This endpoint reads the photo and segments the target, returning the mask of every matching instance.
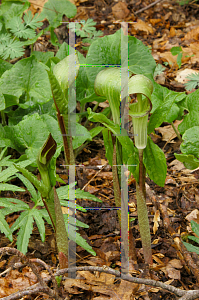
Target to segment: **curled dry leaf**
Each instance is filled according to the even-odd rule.
[[[154,221],[153,231],[154,235],[157,231],[159,226],[160,218],[160,212],[158,209],[155,213],[153,221]]]

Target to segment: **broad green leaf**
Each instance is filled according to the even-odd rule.
[[[33,55],[34,55],[38,61],[42,62],[42,63],[46,64],[49,59],[49,58],[54,57],[54,52],[50,51],[46,52],[37,51],[34,51],[30,54]]]
[[[100,132],[104,129],[100,126],[98,126],[93,128],[88,132],[90,132],[92,139],[100,133],[102,133]]]
[[[73,143],[73,149],[76,149],[82,145],[86,140],[90,140],[91,142],[92,138],[92,137],[90,133],[87,129],[87,128],[78,123],[76,123],[76,136],[73,136],[73,140],[72,145]]]
[[[55,27],[55,28],[61,25],[62,20],[62,16],[65,15],[69,18],[71,18],[75,16],[77,12],[76,6],[69,1],[67,0],[62,0],[56,1],[52,0],[48,0],[48,2],[46,2],[40,15],[41,18],[47,18],[51,26]]]
[[[60,46],[60,47],[56,54],[56,58],[60,58],[58,59],[62,60],[69,55],[69,49],[71,53],[71,51],[74,51],[72,47],[65,42]],[[79,54],[83,56],[84,55],[80,54],[77,50],[78,57],[79,59]]]
[[[102,65],[112,66],[113,65],[121,65],[121,30],[118,30],[115,34],[103,37],[98,39],[92,43],[89,49],[86,59],[86,64],[89,66],[96,65],[96,68],[92,68],[90,67],[86,68],[89,79],[93,84],[97,74],[106,67]],[[129,70],[135,74],[142,74],[153,77],[152,76],[154,72],[156,65],[155,61],[150,53],[148,48],[140,41],[134,37],[128,35],[129,59]],[[123,49],[125,45],[122,45]]]
[[[3,73],[7,70],[11,69],[13,65],[10,63],[1,59],[0,60],[0,77],[1,77]]]
[[[182,137],[183,141],[181,145],[180,146],[181,152],[184,154],[190,155],[194,155],[197,158],[199,158],[199,126],[195,126],[186,130]]]
[[[25,152],[29,158],[36,158],[39,150],[42,146],[44,140],[46,140],[50,132],[55,139],[59,146],[62,145],[62,139],[58,123],[54,118],[45,114],[40,117],[36,112],[35,114],[28,116],[16,125],[14,126],[5,126],[4,129],[6,133],[7,138],[11,139],[11,146],[15,149],[21,153]]]
[[[147,172],[151,180],[152,180],[158,185],[163,187],[164,186],[166,177],[167,169],[166,159],[164,153],[151,139],[149,135],[148,138],[147,146],[144,150],[144,155],[143,162],[146,168],[146,172]]]
[[[6,221],[4,216],[1,212],[0,210],[0,232],[4,233],[5,235],[10,241],[11,243],[13,240],[12,233],[7,222]]]
[[[20,228],[18,232],[17,241],[17,249],[23,253],[24,254],[26,254],[30,237],[31,233],[32,235],[33,227],[33,220],[32,211],[30,210],[28,211],[26,211],[22,212],[18,219],[16,221],[11,228],[12,233],[13,232],[17,229]]]
[[[184,154],[178,154],[174,153],[175,156],[177,160],[178,160],[183,163],[186,168],[192,170],[193,170],[199,167],[199,160],[192,155],[188,154],[190,155]]]
[[[35,220],[40,234],[41,240],[43,243],[45,240],[45,228],[44,221],[42,217],[42,214],[40,214],[40,210],[36,209],[32,209],[32,214]]]
[[[188,95],[187,96],[185,100],[179,103],[179,105],[185,110],[189,112],[184,116],[183,120],[184,121],[179,124],[178,129],[181,134],[185,133],[186,130],[195,126],[199,126],[199,114],[197,113],[195,113],[199,111],[199,89],[194,92]]]
[[[45,103],[50,100],[51,96],[51,91],[49,82],[48,77],[46,73],[46,66],[38,61],[33,55],[31,57],[23,59],[19,61],[9,70],[5,72],[0,79],[0,88],[2,93],[11,95],[19,98],[24,92],[25,98],[25,106],[38,103],[41,104]],[[20,105],[24,107],[24,103]]]
[[[185,242],[183,242],[183,243],[187,249],[187,250],[191,252],[196,252],[194,253],[199,254],[199,247],[197,247]]]
[[[151,101],[153,106],[155,105],[156,109],[153,108],[152,111],[153,112],[150,118],[148,126],[148,134],[150,134],[153,130],[161,125],[164,121],[168,121],[172,122],[173,121],[177,118],[179,111],[177,107],[176,108],[176,103],[180,101],[186,96],[184,93],[180,93],[168,90],[167,88],[154,84],[155,89],[152,95]]]

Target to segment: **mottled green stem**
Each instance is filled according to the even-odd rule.
[[[138,216],[139,226],[142,243],[145,262],[148,264],[152,264],[152,260],[151,241],[150,229],[149,225],[148,214],[146,202],[145,181],[145,172],[143,162],[143,150],[139,148],[139,183],[136,183],[137,206],[137,210]]]

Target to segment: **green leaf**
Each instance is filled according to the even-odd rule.
[[[0,183],[0,191],[14,191],[12,192],[17,191],[26,191],[22,188],[18,187],[15,185],[3,183]]]
[[[87,242],[84,238],[82,238],[80,234],[75,230],[76,228],[75,226],[73,230],[72,228],[74,227],[70,226],[70,230],[68,232],[69,239],[73,240],[76,243],[83,248],[88,252],[93,255],[96,256],[96,254],[94,250],[92,248]],[[68,229],[68,226],[65,227]]]
[[[30,159],[33,158],[37,157],[37,154],[40,148],[43,144],[43,141],[47,139],[49,132],[46,125],[38,114],[34,114],[34,115],[29,116],[16,125],[14,126],[6,126],[4,127],[7,137],[11,139],[11,147],[22,153],[25,151],[27,155]]]
[[[0,231],[5,234],[5,235],[10,241],[11,243],[13,240],[12,233],[7,222],[6,221],[4,216],[1,212],[0,210]]]
[[[75,131],[76,135],[74,137],[73,135],[73,139],[72,146],[73,144],[73,149],[75,149],[79,147],[87,140],[91,141],[92,139],[90,132],[87,129],[87,128],[78,123],[76,123],[76,133]]]
[[[199,75],[196,71],[196,73],[191,74],[186,77],[187,80],[189,80],[185,83],[184,83],[186,90],[191,91],[191,90],[196,88],[199,83]]]
[[[0,77],[1,77],[3,73],[7,70],[11,69],[13,65],[10,63],[0,59]]]
[[[26,254],[31,233],[32,233],[33,229],[33,220],[32,211],[30,210],[28,211],[26,211],[22,212],[18,219],[16,221],[11,228],[12,233],[13,232],[19,228],[20,228],[18,233],[17,240],[17,249],[23,253],[24,254]]]
[[[44,221],[42,217],[43,217],[41,213],[40,215],[40,210],[36,209],[32,209],[32,214],[35,220],[40,234],[41,240],[43,243],[45,240],[45,228]]]
[[[7,94],[15,96],[19,98],[24,92],[25,96],[25,105],[29,105],[32,103],[37,104],[35,103],[43,104],[50,100],[51,96],[51,92],[48,77],[46,73],[46,66],[38,62],[34,56],[24,59],[23,59],[18,62],[9,70],[5,72],[2,76],[0,80],[0,88],[3,94]],[[20,105],[24,108],[28,107],[24,107],[24,103]]]
[[[198,238],[194,236],[188,236],[188,240],[189,239],[199,244],[199,238]]]
[[[163,187],[164,186],[166,177],[167,169],[166,159],[164,154],[162,150],[155,144],[154,143],[148,135],[148,139],[147,146],[144,150],[144,155],[143,162],[146,168],[146,172],[147,172],[151,180],[152,180],[158,185]]]
[[[197,247],[185,242],[183,242],[183,243],[187,249],[187,250],[191,252],[196,252],[194,253],[199,254],[199,247]]]
[[[100,126],[98,126],[93,128],[88,132],[90,132],[92,139],[100,133],[102,133],[100,132],[104,129]]]
[[[10,198],[0,198],[0,206],[2,206],[7,208],[11,208],[12,212],[18,211],[21,210],[29,210],[29,205],[23,201],[19,200],[20,199]]]
[[[46,187],[43,183],[38,180],[36,176],[24,168],[20,167],[19,166],[14,164],[17,169],[31,182],[33,183],[38,190],[42,195],[44,197],[46,197],[48,194],[48,187]]]
[[[183,163],[186,168],[192,170],[193,170],[199,167],[199,160],[194,157],[193,155],[179,154],[174,153],[175,156],[177,160],[178,160]]]
[[[36,201],[38,197],[37,193],[33,185],[32,184],[26,177],[19,173],[16,173],[16,177],[18,177],[24,184],[27,188],[33,198],[34,199],[30,199],[35,202],[36,202]]]
[[[152,112],[152,116],[150,118],[148,126],[148,134],[150,134],[154,129],[158,127],[165,121],[169,120],[170,122],[175,120],[177,118],[179,111],[176,104],[184,98],[187,96],[183,93],[180,93],[168,90],[167,88],[163,87],[159,86],[161,85],[154,84],[155,89],[152,95],[151,101],[153,106]],[[155,107],[155,112],[154,110]]]
[[[173,56],[180,54],[182,52],[182,48],[180,47],[172,47],[171,50],[170,50]]]
[[[191,227],[194,233],[199,237],[199,224],[192,220],[191,221]]]
[[[34,51],[30,54],[33,55],[34,55],[38,61],[42,62],[42,63],[46,64],[49,59],[49,58],[54,57],[54,52],[50,51],[46,52],[37,51]]]
[[[188,112],[184,117],[182,122],[179,124],[178,129],[181,134],[183,134],[186,130],[195,126],[199,126],[199,114],[197,113],[195,113],[199,111],[199,89],[194,92],[188,95],[187,96],[183,101],[179,103],[179,107],[180,106],[184,109],[182,110],[187,110]]]
[[[27,28],[28,27],[29,27],[33,29],[37,29],[37,28],[42,26],[43,24],[44,23],[39,21],[43,21],[42,20],[41,16],[37,13],[33,16],[31,11],[30,10],[26,12],[23,18],[25,22]]]
[[[62,0],[56,1],[52,0],[48,0],[48,2],[46,2],[40,15],[40,16],[42,19],[47,18],[51,26],[55,27],[55,28],[61,25],[62,17],[64,15],[65,15],[69,18],[73,18],[76,15],[77,11],[76,6],[69,1],[67,0]]]
[[[1,57],[6,60],[6,59],[10,58],[11,59],[15,59],[13,58],[19,57],[23,55],[25,51],[22,47],[23,47],[24,43],[20,41],[14,40],[8,34],[6,39],[4,42],[3,40],[5,37],[5,35],[1,34],[0,37],[0,57]]]
[[[24,24],[23,22],[22,24],[22,19],[19,17],[15,17],[9,21],[7,26],[13,34],[14,35],[19,38],[23,38],[26,39],[35,37],[36,34],[34,30],[30,28],[26,28]]]
[[[180,146],[181,152],[184,154],[190,155],[194,155],[197,158],[199,158],[199,126],[195,126],[187,130],[186,131],[183,135],[182,137],[183,141],[181,145]]]
[[[0,162],[1,167],[2,165],[7,166],[8,166],[8,168],[4,170],[0,173],[0,182],[4,182],[10,180],[8,179],[16,173],[19,170],[15,168],[13,164],[13,161],[9,161],[9,162],[1,164]],[[18,166],[23,167],[25,167],[29,165],[33,162],[33,158],[32,160],[26,160],[18,162]]]

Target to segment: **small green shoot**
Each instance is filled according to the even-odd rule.
[[[181,47],[172,47],[170,51],[171,51],[172,55],[175,56],[177,55],[177,64],[179,68],[181,68],[182,60],[182,56],[183,52]]]
[[[157,64],[157,65],[154,72],[154,78],[159,75],[163,73],[164,72],[166,68],[161,65],[162,64]]]

